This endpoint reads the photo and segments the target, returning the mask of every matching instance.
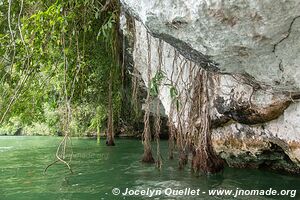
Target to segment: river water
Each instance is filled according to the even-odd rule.
[[[141,142],[137,140],[119,139],[114,147],[106,147],[103,139],[99,145],[93,139],[72,138],[73,153],[72,168],[75,173],[71,174],[64,164],[56,164],[50,167],[45,175],[43,172],[46,166],[53,161],[57,146],[61,138],[55,137],[16,137],[2,136],[0,140],[0,199],[7,200],[58,200],[75,200],[130,199],[218,199],[300,199],[300,194],[294,194],[300,192],[300,176],[285,175],[262,170],[226,168],[223,173],[207,176],[202,175],[197,177],[190,172],[189,167],[182,171],[178,170],[176,160],[170,162],[165,155],[161,172],[153,166],[141,163],[140,161],[143,150]],[[232,190],[231,195],[209,195],[210,190]],[[249,194],[252,190],[258,190],[268,195],[246,196],[241,194]],[[162,141],[161,147],[164,155],[167,151],[167,141]],[[131,195],[121,195],[128,190]],[[271,192],[277,190],[276,195],[271,195]],[[118,195],[113,195],[112,191],[116,193],[122,192]]]

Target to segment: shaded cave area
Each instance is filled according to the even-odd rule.
[[[259,153],[253,154],[251,152],[247,151],[243,153],[241,153],[237,156],[233,155],[233,154],[226,158],[226,162],[229,167],[242,168],[262,169],[265,170],[273,170],[278,172],[283,173],[283,172],[293,174],[300,173],[300,167],[295,164],[286,153],[283,149],[283,148],[276,144],[272,142],[269,142],[269,148],[264,150]],[[224,154],[224,152],[221,152],[220,155]]]

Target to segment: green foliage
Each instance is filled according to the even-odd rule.
[[[25,0],[23,6],[17,1],[12,1],[11,5],[6,1],[0,1],[0,117],[8,111],[1,126],[0,133],[14,133],[19,127],[23,128],[23,132],[27,134],[42,134],[51,135],[61,131],[66,113],[66,99],[70,101],[72,112],[72,117],[70,128],[73,135],[82,135],[88,132],[99,132],[107,118],[108,88],[109,74],[113,70],[113,93],[114,115],[118,117],[121,107],[121,93],[120,68],[117,61],[117,48],[116,40],[117,36],[118,10],[116,1],[111,1],[110,5],[103,10],[104,0],[97,1],[91,0],[70,0],[66,1],[58,0],[41,0],[37,1]],[[10,20],[8,20],[9,6],[11,11]],[[12,34],[9,28],[9,23],[12,28]],[[7,108],[11,102],[11,107]]]
[[[4,134],[12,135],[16,133],[18,129],[22,128],[23,126],[22,122],[16,115],[15,117],[11,117],[9,120],[8,119],[4,125],[0,127],[0,135],[6,135]]]
[[[155,75],[151,80],[151,82],[150,95],[154,97],[157,97],[159,93],[159,86],[161,86],[162,80],[166,77],[165,75],[165,71],[164,73],[161,69],[160,71],[157,71]]]
[[[102,26],[101,26],[97,35],[97,39],[98,41],[101,36],[101,34],[106,41],[109,45],[111,41],[112,43],[111,37],[112,39],[115,30],[112,28],[116,26],[117,20],[118,14],[117,16],[117,11],[113,11],[115,12],[110,12],[108,18]]]
[[[106,115],[107,111],[105,107],[100,105],[96,108],[94,117],[89,121],[91,122],[89,128],[90,129],[95,130],[95,129],[97,130],[97,134],[100,134],[101,128],[102,130],[104,120],[106,119]]]
[[[175,86],[171,85],[170,90],[170,96],[173,102],[174,103],[175,103],[177,111],[178,111],[180,106],[179,95],[177,88]]]
[[[159,93],[159,88],[162,84],[162,81],[167,78],[166,74],[164,71],[160,70],[161,71],[157,71],[153,78],[152,77],[151,82],[150,95],[153,97],[157,97]],[[163,85],[170,87],[170,96],[172,100],[173,103],[175,103],[177,111],[178,111],[180,107],[179,94],[178,90],[177,89],[172,83],[172,81],[168,80],[166,80],[170,83],[166,83]]]

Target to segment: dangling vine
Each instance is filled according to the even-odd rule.
[[[173,80],[174,70],[173,69],[171,75],[170,80],[170,92],[171,102],[169,110],[168,126],[169,130],[169,141],[168,139],[169,147],[169,159],[173,159],[174,157],[175,144],[176,132],[176,128],[173,121],[175,109],[175,102],[177,99],[178,92],[174,86]],[[174,56],[172,64],[172,69],[176,68],[175,67],[177,62],[178,55],[178,52],[174,49]]]
[[[181,58],[181,61],[178,67],[177,79],[175,80],[175,84],[174,88],[176,89],[176,114],[177,130],[175,138],[176,138],[176,142],[179,155],[179,169],[183,169],[184,167],[188,162],[188,151],[186,143],[187,140],[185,138],[187,133],[186,130],[185,117],[184,113],[186,112],[186,106],[187,102],[184,96],[185,87],[180,90],[176,88],[178,88],[179,81],[181,81],[186,65],[187,61],[183,58]]]
[[[192,99],[193,101],[193,105],[190,111],[190,118],[192,120],[189,132],[192,139],[193,147],[192,169],[195,172],[213,173],[218,172],[223,168],[223,164],[221,159],[217,156],[213,149],[211,140],[211,136],[210,105],[209,90],[210,84],[210,80],[211,73],[201,68],[197,73],[197,74],[194,80],[193,93]]]
[[[153,156],[152,157],[151,139],[150,120],[150,105],[151,97],[150,93],[151,87],[151,38],[149,34],[147,32],[147,42],[148,50],[147,77],[148,84],[147,91],[147,95],[145,103],[144,125],[144,130],[142,135],[144,148],[144,153],[142,158],[142,162],[149,163],[153,163],[155,162]]]
[[[102,33],[108,45],[107,47],[111,57],[112,57],[111,68],[109,73],[108,102],[108,110],[107,133],[107,137],[106,144],[109,146],[115,146],[114,133],[114,111],[115,109],[113,103],[113,98],[114,98],[113,94],[114,86],[113,88],[114,82],[119,81],[114,78],[117,74],[121,74],[121,81],[121,90],[123,86],[123,65],[121,65],[121,69],[119,69],[120,65],[119,63],[120,59],[119,50],[120,46],[118,41],[119,37],[119,34],[117,30],[118,26],[119,14],[120,10],[119,9],[119,3],[115,0],[106,1],[105,5],[101,8],[102,12],[110,7],[112,7],[114,11],[102,27]]]
[[[174,49],[174,55],[172,67],[168,74],[162,70],[161,66],[163,61],[162,56],[163,47],[160,40],[156,40],[158,47],[157,55],[158,59],[157,72],[151,81],[151,85],[149,85],[151,74],[151,45],[151,38],[147,33],[148,67],[147,77],[148,83],[148,95],[146,101],[145,112],[145,127],[143,136],[144,142],[144,157],[149,154],[145,154],[145,152],[151,152],[151,145],[146,135],[149,126],[149,86],[152,97],[159,97],[160,91],[160,86],[166,86],[170,88],[171,104],[168,112],[169,142],[169,158],[173,160],[175,147],[178,152],[179,160],[179,169],[183,169],[188,162],[189,153],[192,153],[191,166],[194,172],[214,173],[220,171],[223,167],[223,161],[218,157],[214,151],[211,140],[211,128],[210,109],[211,101],[210,97],[213,96],[214,87],[216,86],[212,73],[205,70],[198,65],[184,58]],[[159,137],[158,133],[160,129],[160,108],[157,102],[154,125],[155,129],[155,136],[157,147],[157,153],[160,153],[159,144]],[[161,168],[160,161],[157,161],[157,166]],[[160,154],[157,154],[157,158],[160,159]],[[145,143],[146,139],[149,143]],[[165,79],[162,84],[162,79]],[[152,134],[147,134],[148,137]]]
[[[136,68],[133,69],[132,84],[132,91],[131,100],[133,108],[134,113],[134,117],[137,118],[138,116],[139,111],[138,106],[138,78],[137,74],[138,72]]]
[[[61,162],[67,166],[71,173],[73,173],[72,169],[70,165],[71,159],[72,161],[73,152],[70,133],[70,123],[72,119],[72,114],[71,103],[75,88],[75,82],[73,81],[71,85],[72,86],[72,90],[70,95],[69,96],[68,89],[68,80],[67,76],[68,68],[68,62],[66,52],[66,46],[65,35],[63,31],[62,30],[61,39],[62,44],[63,60],[63,75],[64,100],[64,112],[62,124],[63,124],[63,132],[64,136],[57,149],[56,154],[56,160],[50,164],[45,168],[44,173],[48,170],[49,167],[58,162]],[[67,149],[70,148],[70,156],[69,161],[66,161]],[[74,80],[76,80],[80,68],[79,66],[77,71],[76,69],[74,76]],[[72,42],[68,43],[71,47]],[[66,16],[65,10],[64,12],[64,16]],[[77,53],[80,53],[78,52],[78,47],[77,49]],[[78,54],[77,58],[80,57]],[[80,66],[80,62],[78,65]]]
[[[158,62],[157,72],[153,80],[151,82],[153,83],[150,85],[155,86],[150,88],[155,90],[155,97],[157,98],[156,105],[156,111],[154,129],[155,127],[155,135],[157,151],[157,156],[156,165],[158,169],[161,169],[162,165],[162,157],[160,151],[160,136],[161,126],[160,109],[159,94],[160,94],[159,87],[161,84],[162,78],[165,76],[161,74],[162,66],[162,60],[163,44],[161,40],[159,40],[157,51],[159,59]]]

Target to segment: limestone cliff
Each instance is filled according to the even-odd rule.
[[[152,68],[152,78],[157,72],[157,67],[161,61],[162,69],[165,77],[160,87],[159,98],[162,104],[164,114],[178,127],[179,120],[186,129],[189,125],[189,111],[194,106],[191,98],[192,90],[191,86],[197,75],[196,71],[200,68],[207,70],[211,74],[209,91],[210,97],[210,117],[212,121],[212,142],[215,150],[230,166],[239,167],[266,167],[300,173],[300,105],[297,101],[300,97],[300,2],[296,0],[276,1],[243,1],[199,0],[195,1],[179,0],[149,1],[121,0],[123,11],[121,18],[121,27],[125,36],[133,43],[125,48],[132,54],[133,60],[132,64],[147,85],[146,68],[150,61]],[[181,103],[180,109],[176,110],[177,116],[172,112],[172,103],[174,99],[170,94],[170,86],[176,88],[178,93],[177,100]],[[152,60],[148,60],[150,52]]]

